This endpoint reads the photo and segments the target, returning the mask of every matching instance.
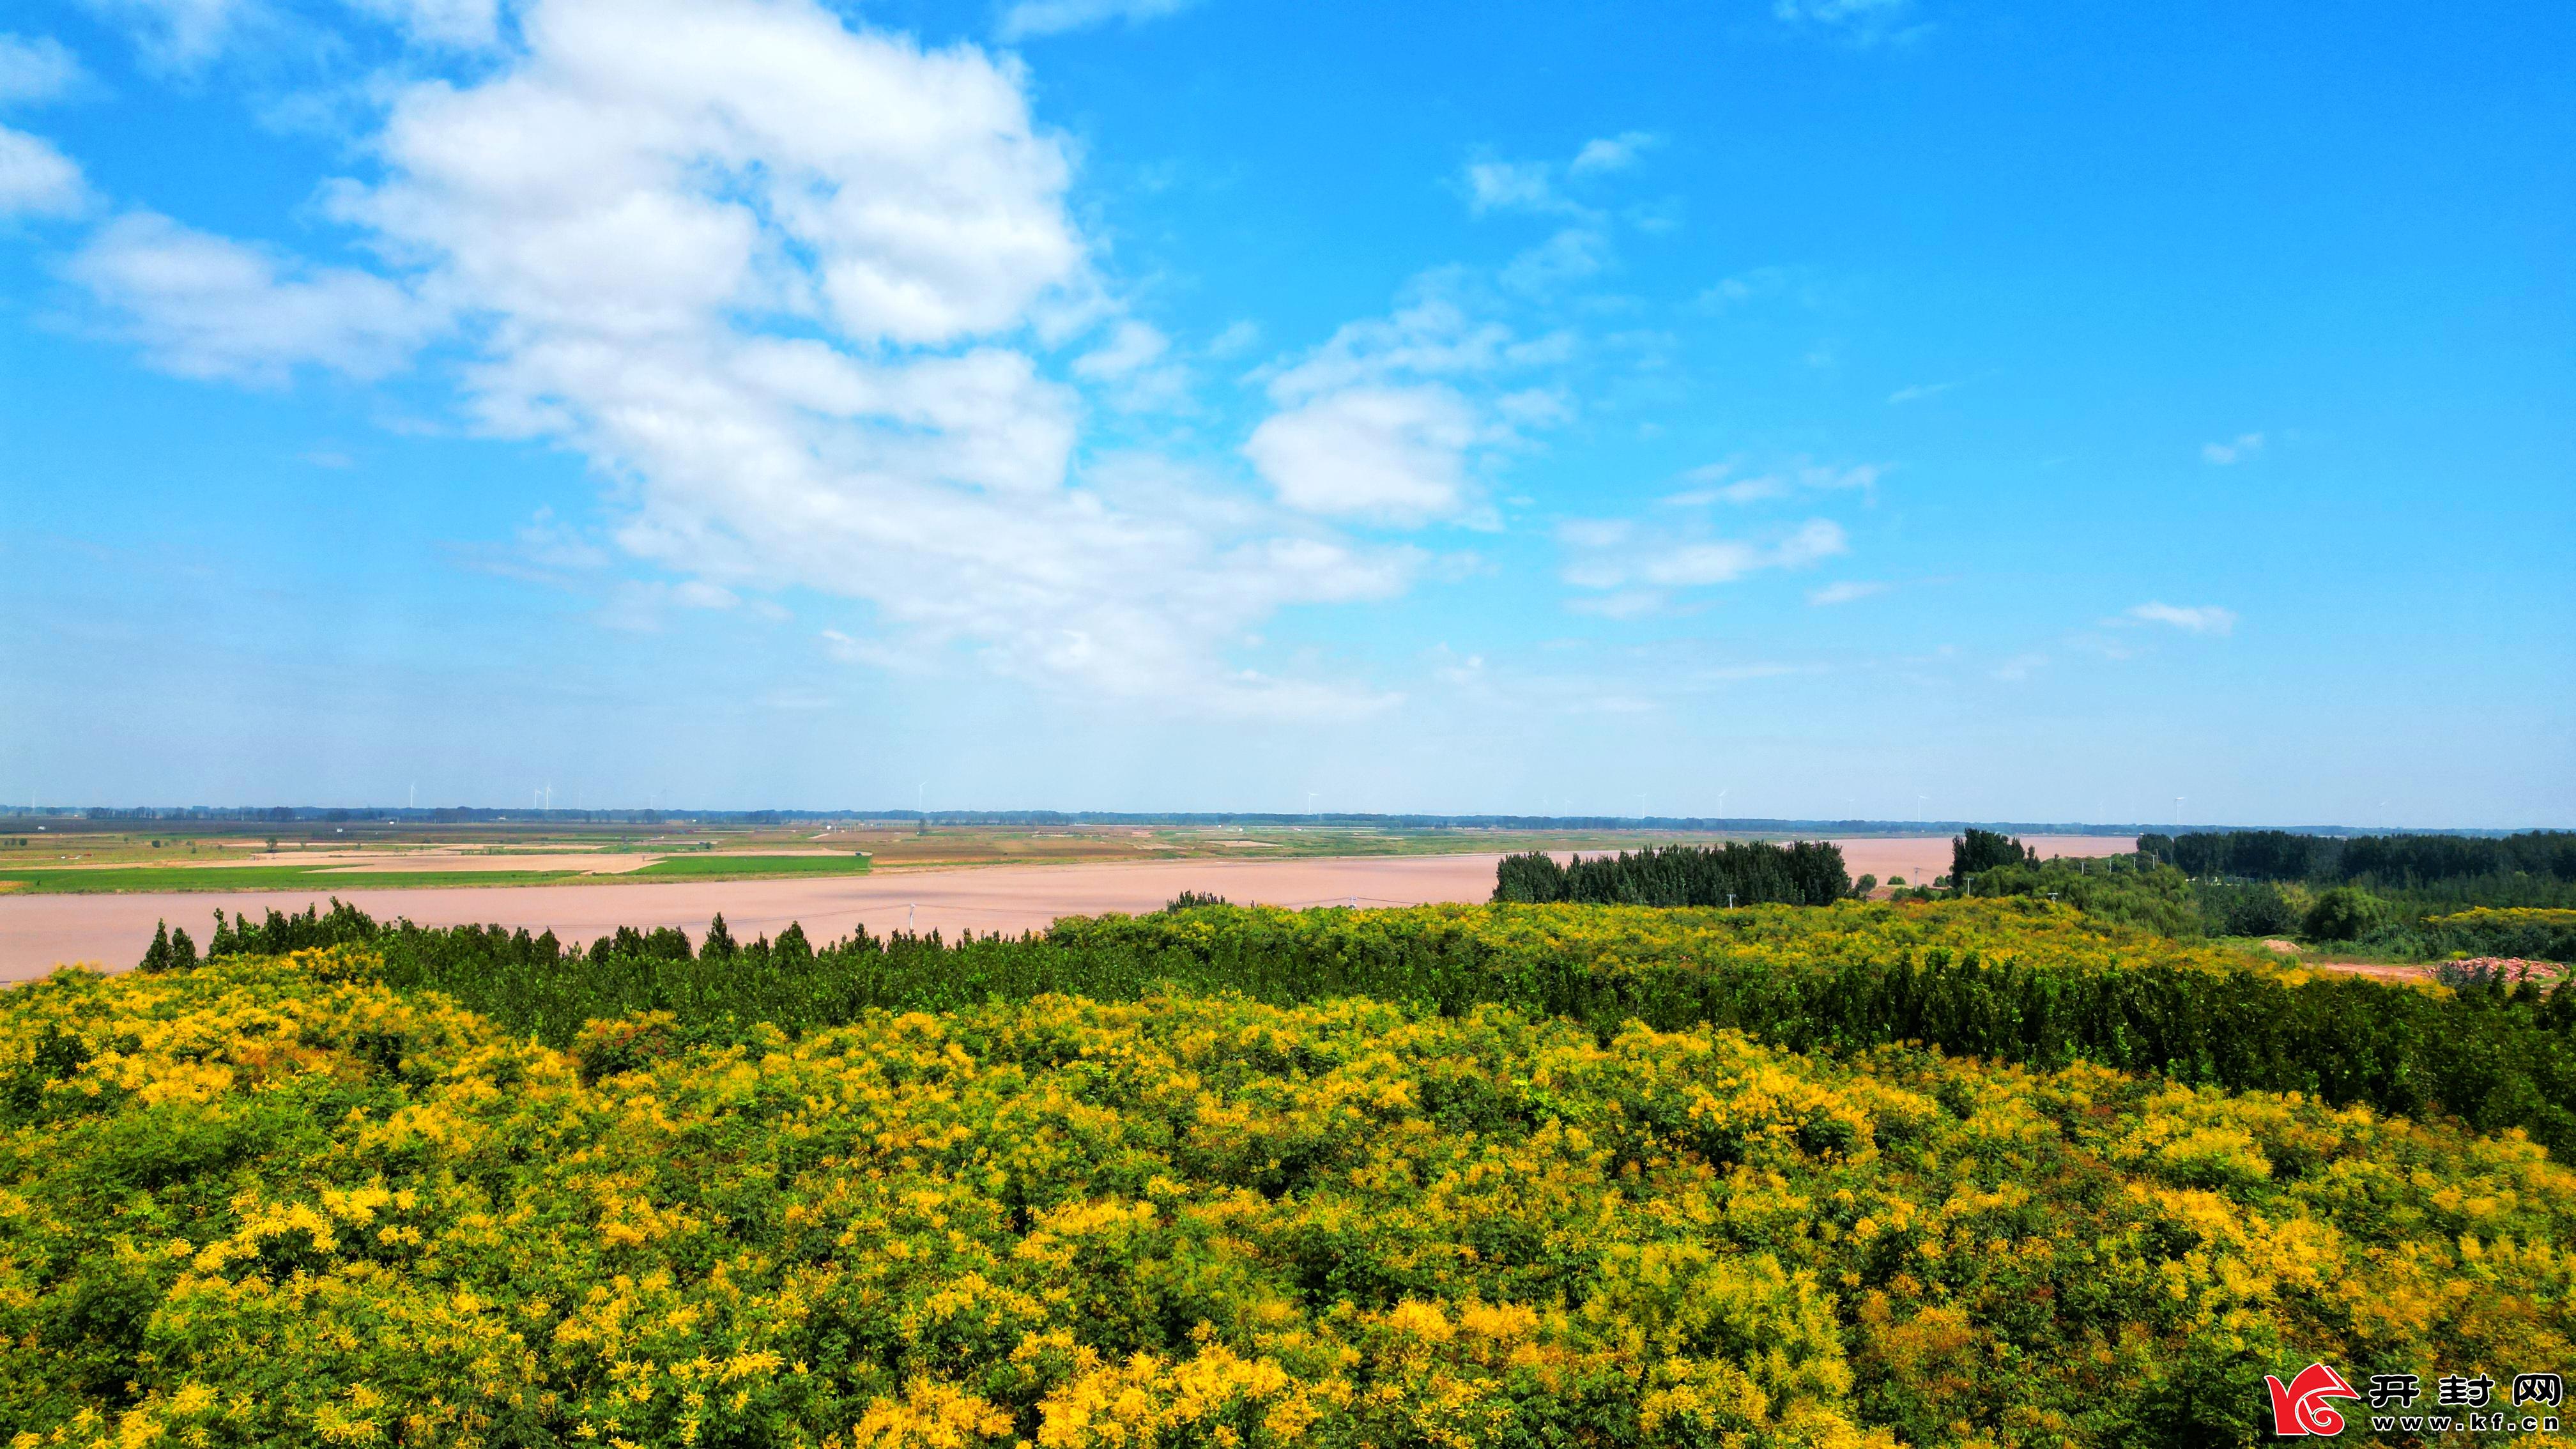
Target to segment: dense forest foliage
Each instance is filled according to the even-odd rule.
[[[2149,834],[2139,837],[2137,849],[2194,877],[2330,884],[2356,883],[2387,888],[2418,888],[2490,877],[2526,876],[2562,885],[2576,883],[2576,831],[2534,831],[2502,837],[2471,837],[2431,834],[2396,834],[2340,838],[2273,831],[2205,831],[2173,835]]]
[[[2312,837],[2273,830],[2141,836],[2135,857],[2053,860],[1987,868],[1973,880],[1977,895],[2041,895],[2072,901],[2093,914],[2173,935],[2300,937],[2316,943],[2347,943],[2388,955],[2430,960],[2456,956],[2492,956],[2561,961],[2576,957],[2576,833],[2538,832],[2499,838],[2432,836]],[[1983,832],[1972,831],[1953,847],[1956,857]],[[1982,859],[2007,852],[1988,845]]]
[[[1839,847],[1829,842],[1800,841],[1777,845],[1758,842],[1731,842],[1710,846],[1672,845],[1560,863],[1543,851],[1509,856],[1500,863],[1493,901],[1524,904],[1569,903],[1697,907],[1761,904],[1823,905],[1850,895],[1852,887]]]
[[[2106,923],[2067,904],[2024,898],[1711,909],[1487,905],[1368,911],[1198,907],[1138,917],[1067,918],[1042,935],[958,939],[864,933],[817,947],[798,929],[740,944],[719,919],[696,948],[678,929],[618,930],[577,953],[526,931],[381,925],[349,907],[218,927],[215,959],[336,944],[368,947],[371,977],[402,990],[436,990],[520,1033],[565,1046],[593,1019],[668,1010],[687,1040],[732,1040],[755,1021],[799,1032],[849,1023],[871,1010],[942,1010],[1057,993],[1130,1001],[1163,989],[1232,992],[1281,1005],[1362,995],[1457,1014],[1487,1003],[1580,1021],[1605,1034],[1633,1019],[1662,1030],[1732,1026],[1791,1050],[1846,1052],[1904,1040],[2052,1069],[2083,1061],[2228,1088],[2297,1091],[2396,1113],[2453,1115],[2479,1129],[2523,1128],[2560,1150],[2576,1149],[2576,990],[2503,979],[2449,992],[2405,991],[2347,975],[2311,974]]]

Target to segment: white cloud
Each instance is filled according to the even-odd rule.
[[[1775,470],[1751,476],[1735,477],[1739,465],[1730,462],[1710,464],[1688,471],[1682,477],[1699,486],[1666,496],[1662,501],[1673,506],[1702,506],[1721,502],[1740,505],[1789,497],[1801,492],[1828,492],[1850,490],[1872,491],[1886,470],[1882,465],[1865,464],[1840,467],[1818,464],[1802,458]]]
[[[1368,318],[1342,325],[1329,340],[1292,366],[1267,371],[1272,396],[1285,400],[1307,397],[1341,387],[1378,382],[1404,374],[1439,377],[1486,373],[1536,356],[1505,325],[1479,320],[1435,285],[1417,284],[1414,296],[1387,318]]]
[[[1848,537],[1838,524],[1819,517],[1766,540],[1672,537],[1669,530],[1649,529],[1625,520],[1577,520],[1559,527],[1559,540],[1573,556],[1560,575],[1569,585],[1604,595],[1568,605],[1580,611],[1625,616],[1655,610],[1675,591],[1731,583],[1757,571],[1800,568],[1848,551]]]
[[[1404,566],[1319,539],[1226,536],[1182,520],[1123,511],[1067,481],[1076,399],[999,338],[1090,292],[1088,248],[1063,206],[1071,168],[1060,142],[1035,130],[1015,71],[969,48],[925,52],[899,38],[850,31],[814,4],[544,2],[524,12],[525,61],[472,89],[422,85],[397,98],[381,148],[391,177],[341,205],[496,320],[473,400],[492,429],[569,440],[611,474],[638,480],[637,508],[616,536],[626,550],[719,585],[794,583],[871,602],[880,627],[862,646],[920,653],[960,646],[996,670],[1103,694],[1231,710],[1315,707],[1336,693],[1225,668],[1219,649],[1282,604],[1381,596],[1404,587]],[[1123,381],[1151,363],[1159,333],[1122,325],[1076,374]],[[745,315],[775,314],[822,336],[781,337],[746,324]]]
[[[1207,344],[1206,351],[1210,357],[1222,358],[1240,355],[1258,344],[1262,335],[1260,323],[1247,319],[1239,319],[1225,327]]]
[[[1059,34],[1122,20],[1137,22],[1165,17],[1187,8],[1194,0],[1018,0],[1003,11],[998,28],[1001,38],[1008,41]]]
[[[741,601],[738,596],[728,590],[701,580],[687,580],[672,587],[671,596],[674,602],[685,607],[715,610],[725,610],[738,607]]]
[[[2266,442],[2266,435],[2257,431],[2240,435],[2231,441],[2205,444],[2201,451],[2204,461],[2214,465],[2231,465],[2261,452]]]
[[[1652,132],[1630,131],[1611,138],[1599,138],[1589,141],[1578,153],[1569,165],[1569,172],[1576,175],[1623,170],[1633,166],[1644,151],[1660,144],[1661,138]]]
[[[1641,617],[1659,612],[1667,602],[1667,595],[1658,590],[1640,589],[1624,589],[1595,596],[1579,596],[1567,601],[1566,606],[1570,612],[1604,618],[1619,619]]]
[[[85,75],[77,59],[58,41],[50,37],[28,38],[0,31],[0,103],[40,102],[56,98],[79,86]]]
[[[1600,231],[1577,227],[1561,230],[1544,243],[1519,253],[1500,273],[1499,280],[1506,288],[1526,296],[1543,297],[1552,294],[1564,285],[1596,275],[1608,264],[1609,241]]]
[[[393,282],[350,269],[309,267],[234,241],[190,229],[156,213],[133,211],[104,226],[66,265],[65,271],[118,317],[117,329],[144,349],[155,365],[181,375],[279,386],[298,365],[320,366],[363,378],[383,375],[401,366],[442,325],[439,313]]]
[[[1558,187],[1558,177],[1580,178],[1616,172],[1632,167],[1644,151],[1662,143],[1660,137],[1650,132],[1628,131],[1615,137],[1591,139],[1562,168],[1551,162],[1480,159],[1469,162],[1463,170],[1463,187],[1472,213],[1479,215],[1508,211],[1568,214],[1600,222],[1599,214],[1565,196]]]
[[[1112,379],[1130,376],[1162,356],[1168,349],[1168,339],[1154,327],[1140,321],[1128,320],[1116,325],[1106,343],[1075,361],[1073,371],[1081,377]]]
[[[2047,666],[2051,661],[2047,655],[2036,653],[2024,653],[2009,658],[1991,672],[1991,677],[2004,682],[2022,682],[2028,680],[2036,671]]]
[[[1481,437],[1476,414],[1452,388],[1429,383],[1405,388],[1355,387],[1329,393],[1269,417],[1255,429],[1243,451],[1286,506],[1308,512],[1411,524],[1454,515],[1463,509],[1467,496],[1464,455]]]
[[[1112,327],[1104,343],[1073,361],[1071,370],[1075,376],[1101,385],[1114,405],[1131,412],[1181,403],[1189,383],[1186,370],[1165,360],[1170,350],[1169,340],[1158,329],[1138,320],[1124,319]]]
[[[1255,430],[1243,451],[1283,504],[1304,511],[1410,525],[1449,518],[1491,525],[1469,467],[1472,449],[1507,449],[1520,441],[1517,427],[1548,425],[1570,414],[1562,398],[1540,388],[1492,397],[1490,378],[1563,359],[1568,343],[1556,335],[1523,342],[1501,323],[1477,320],[1449,291],[1451,278],[1437,274],[1415,281],[1410,298],[1390,316],[1350,322],[1302,359],[1260,370],[1277,410]],[[1473,398],[1463,388],[1481,384]]]
[[[1776,0],[1773,9],[1775,17],[1787,23],[1831,29],[1858,43],[1867,44],[1886,39],[1905,40],[1922,28],[1904,29],[1901,24],[1911,8],[1911,0]]]
[[[1553,211],[1563,209],[1565,204],[1554,189],[1551,166],[1538,162],[1519,163],[1489,160],[1468,163],[1464,176],[1471,211],[1479,215],[1495,211]]]
[[[1887,402],[1891,405],[1903,405],[1937,396],[1961,385],[1959,381],[1947,381],[1938,383],[1910,385],[1898,388],[1888,396]]]
[[[1891,587],[1887,583],[1874,581],[1839,581],[1810,592],[1807,598],[1810,604],[1816,606],[1833,606],[1853,602],[1886,592]]]
[[[1551,388],[1531,388],[1504,395],[1494,400],[1495,413],[1506,423],[1516,428],[1553,426],[1569,422],[1575,417],[1575,406],[1563,393]]]
[[[2239,617],[2234,612],[2219,606],[2174,606],[2159,602],[2148,602],[2127,610],[2124,618],[2136,622],[2168,625],[2191,633],[2226,635],[2231,633]]]
[[[87,209],[91,199],[79,166],[43,139],[0,126],[0,220],[22,215],[73,216]]]
[[[673,609],[724,611],[739,607],[740,599],[728,590],[692,579],[676,584],[653,581],[625,581],[616,586],[594,616],[605,626],[632,633],[659,633]]]
[[[185,70],[200,65],[222,51],[235,29],[253,16],[253,0],[86,0],[89,8],[130,29],[147,62],[163,70]]]
[[[480,49],[497,43],[499,0],[345,0],[355,8],[396,25],[419,41],[465,49]]]
[[[1282,606],[1385,598],[1406,589],[1421,567],[1415,550],[1359,546],[1265,504],[1193,510],[1127,507],[1071,469],[1081,398],[1031,354],[1113,320],[1103,345],[1069,370],[1079,385],[1126,388],[1155,369],[1160,334],[1119,324],[1065,200],[1072,167],[1064,142],[1034,125],[1016,62],[964,45],[928,51],[907,38],[849,28],[814,0],[531,0],[513,8],[512,48],[470,82],[426,81],[390,92],[371,150],[380,180],[332,188],[327,207],[405,280],[303,267],[151,217],[81,261],[163,366],[264,380],[302,359],[363,371],[417,343],[418,296],[462,322],[464,407],[482,432],[565,445],[611,481],[614,546],[679,578],[611,596],[606,622],[652,628],[664,609],[794,587],[858,602],[871,625],[841,636],[851,657],[954,661],[1092,696],[1217,715],[1358,714],[1384,705],[1379,693],[1236,668],[1224,655]]]
[[[1721,279],[1699,293],[1695,303],[1701,311],[1716,313],[1762,300],[1784,298],[1800,306],[1817,307],[1824,299],[1824,291],[1814,273],[1804,268],[1774,265],[1751,268]]]

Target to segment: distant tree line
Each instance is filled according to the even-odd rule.
[[[1729,842],[1711,846],[1675,845],[1574,860],[1564,865],[1542,851],[1507,856],[1499,863],[1494,902],[1624,904],[1670,907],[1704,907],[1768,903],[1822,905],[1853,893],[1840,848],[1829,842],[1800,841],[1777,845],[1755,842]]]
[[[2136,848],[2193,878],[2330,884],[2371,883],[2392,887],[2412,887],[2518,874],[2562,884],[2576,883],[2576,831],[2531,831],[2496,838],[2406,833],[2335,838],[2269,830],[2142,834]]]
[[[2352,943],[2381,953],[2423,959],[2464,955],[2576,960],[2576,927],[2566,920],[2576,901],[2576,832],[2528,832],[2511,836],[2385,835],[2336,839],[2282,831],[2239,831],[2141,836],[2135,856],[2038,861],[2018,841],[1973,830],[1954,844],[1954,879],[1971,874],[1974,895],[2044,895],[2069,902],[2096,916],[2177,936],[2301,937],[2316,943]]]

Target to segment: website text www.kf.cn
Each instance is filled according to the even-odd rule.
[[[2357,1389],[2331,1367],[2315,1362],[2287,1383],[2267,1374],[2277,1436],[2338,1436],[2346,1425],[2346,1414],[2331,1401],[2345,1399],[2368,1402],[2370,1427],[2376,1432],[2439,1435],[2451,1432],[2558,1434],[2566,1380],[2558,1373],[2519,1373],[2506,1386],[2485,1373],[2439,1375],[2429,1396],[2419,1375],[2398,1373],[2369,1375],[2365,1388]]]

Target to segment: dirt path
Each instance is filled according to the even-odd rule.
[[[878,935],[901,928],[1016,932],[1043,928],[1061,915],[1153,911],[1186,889],[1216,894],[1238,903],[1398,905],[1486,900],[1493,890],[1497,853],[1279,860],[1194,860],[887,870],[856,877],[701,882],[675,881],[548,886],[370,889],[356,873],[319,890],[0,896],[0,984],[38,978],[66,962],[91,962],[122,970],[139,959],[160,920],[187,927],[203,947],[215,909],[261,915],[271,909],[300,910],[333,894],[384,920],[405,917],[424,925],[499,923],[584,942],[619,925],[681,927],[695,939],[719,910],[737,937],[776,933],[794,921],[818,941],[838,938],[862,924]],[[1851,872],[1927,879],[1949,867],[1945,837],[1841,840]],[[2134,848],[2128,837],[2033,837],[2042,854],[2097,855]]]

